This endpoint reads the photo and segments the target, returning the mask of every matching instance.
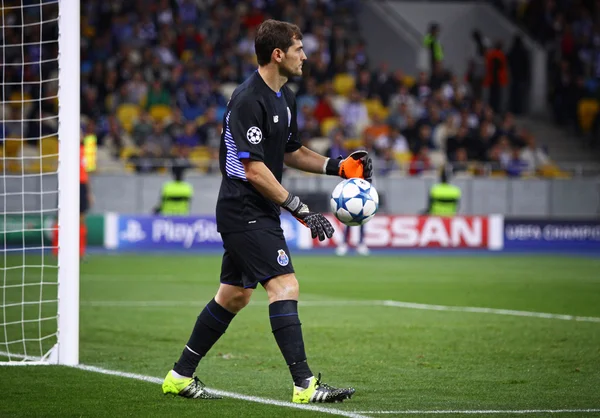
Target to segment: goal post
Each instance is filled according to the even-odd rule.
[[[59,54],[58,58],[59,70],[59,128],[58,132],[59,140],[58,182],[59,186],[58,224],[59,232],[58,271],[58,364],[76,365],[79,361],[79,204],[80,130],[80,0],[59,0]]]
[[[0,131],[0,260],[0,365],[39,365],[52,364],[75,365],[79,363],[79,251],[80,81],[80,0],[0,0],[0,26],[2,71],[0,75]],[[59,245],[55,248],[53,239],[54,229],[58,227]],[[58,249],[57,258],[52,252]]]

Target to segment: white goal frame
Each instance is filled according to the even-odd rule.
[[[59,189],[58,222],[60,245],[58,256],[58,334],[57,339],[58,351],[55,362],[64,365],[77,365],[79,361],[79,215],[80,121],[80,0],[59,0],[59,89],[58,93],[59,107],[59,127],[58,131],[59,141],[58,181]]]
[[[54,364],[74,366],[79,364],[79,215],[80,123],[80,0],[58,0],[58,62],[59,74],[58,99],[59,103],[58,118],[58,138],[59,142],[58,163],[58,226],[60,241],[60,247],[58,253],[58,296],[57,343],[42,357],[33,357],[16,354],[10,356],[23,361],[0,361],[1,366],[38,365],[49,365]]]

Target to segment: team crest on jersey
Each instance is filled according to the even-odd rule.
[[[262,132],[259,127],[253,126],[247,130],[247,139],[251,144],[255,144],[255,145],[260,143],[262,139]]]
[[[288,256],[283,249],[279,249],[278,252],[277,262],[282,266],[287,266],[289,263],[289,258]]]
[[[291,121],[291,111],[289,107],[287,107],[288,123],[288,127],[290,127]]]

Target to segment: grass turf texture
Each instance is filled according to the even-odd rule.
[[[297,256],[293,259],[301,285],[301,301],[313,301],[300,309],[309,362],[314,372],[323,372],[324,381],[334,385],[352,385],[358,390],[353,400],[331,406],[344,411],[577,409],[600,408],[600,323],[461,312],[443,312],[382,306],[326,304],[336,300],[392,300],[443,305],[484,307],[600,317],[600,259],[552,256],[436,257],[418,256],[347,258]],[[81,300],[80,363],[162,378],[178,357],[200,310],[217,289],[220,260],[219,256],[95,255],[81,266]],[[0,416],[106,416],[111,411],[121,416],[197,416],[208,417],[249,416],[317,416],[321,414],[230,399],[206,402],[163,397],[159,385],[61,367],[0,368]],[[222,390],[286,401],[291,397],[291,379],[270,331],[265,291],[257,289],[252,303],[235,319],[226,334],[201,363],[197,373],[206,384]],[[6,270],[6,283],[36,282],[42,276],[38,268]],[[3,290],[6,301],[23,299],[13,288]],[[39,286],[27,287],[26,298],[39,297]],[[40,260],[29,254],[26,263],[39,264]],[[600,416],[592,413],[575,413],[568,416]],[[9,259],[9,264],[22,265],[22,259]],[[45,286],[44,294],[51,295],[52,286]],[[4,330],[0,330],[0,344],[5,341]],[[40,351],[38,343],[27,349]],[[43,276],[52,277],[48,269]]]

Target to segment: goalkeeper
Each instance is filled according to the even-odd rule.
[[[301,76],[303,63],[307,59],[302,46],[302,34],[296,25],[268,19],[258,29],[255,41],[255,48],[259,69],[234,91],[225,113],[220,148],[220,169],[223,176],[216,210],[218,231],[222,234],[224,250],[219,288],[216,295],[201,312],[180,357],[163,382],[163,392],[190,398],[215,398],[194,375],[200,361],[223,334],[233,319],[249,302],[254,289],[260,284],[268,293],[270,321],[274,337],[289,368],[293,382],[292,401],[296,403],[321,402],[338,402],[351,397],[355,390],[351,388],[333,388],[316,378],[308,365],[297,307],[299,288],[289,251],[280,224],[280,206],[288,211],[300,222],[311,230],[312,237],[322,241],[333,236],[333,227],[323,215],[312,211],[297,197],[287,191],[281,184],[283,165],[309,172],[340,176],[344,178],[355,177],[370,179],[372,172],[371,160],[365,151],[355,152],[345,159],[328,159],[302,146],[298,138],[295,95],[285,84],[290,77]]]

